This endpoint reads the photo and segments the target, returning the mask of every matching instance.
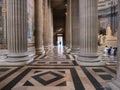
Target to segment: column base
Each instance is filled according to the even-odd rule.
[[[86,57],[88,56],[84,57],[80,57],[80,55],[77,59],[78,61],[87,62],[98,62],[101,61],[97,58],[99,57]]]
[[[72,54],[76,54],[80,53],[80,48],[72,48],[71,52]]]
[[[80,53],[78,56],[77,60],[79,61],[86,62],[99,62],[100,60],[99,61],[97,53]]]
[[[50,46],[44,46],[44,49],[46,53],[50,51],[48,50],[51,50],[55,47],[52,45],[48,45]]]
[[[113,79],[111,83],[108,83],[106,87],[105,86],[105,90],[120,90],[120,80],[118,79]]]
[[[95,63],[90,62],[86,62],[76,61],[79,66],[103,66],[107,65],[103,62],[93,62]]]
[[[48,46],[44,46],[45,53],[46,52],[50,50],[50,47]]]
[[[89,57],[85,56],[87,57],[76,56],[78,55],[74,56],[77,57],[75,59],[78,64],[78,65],[83,66],[105,66],[106,65],[105,62],[100,61],[100,60],[97,55],[97,57],[95,56]]]
[[[32,53],[26,56],[20,56],[16,55],[15,57],[11,56],[12,54],[10,56],[10,54],[2,59],[0,59],[0,66],[23,66],[27,64],[31,64],[29,63],[33,62],[34,58],[34,54]]]
[[[71,50],[70,48],[65,48],[65,52],[66,54],[70,54]]]
[[[70,47],[65,46],[65,48],[64,46],[65,50],[69,48]]]
[[[18,53],[8,53],[7,57],[10,58],[16,58],[27,57],[29,55],[26,53],[22,53],[16,54]]]
[[[29,57],[31,56],[24,58],[7,58],[0,60],[0,66],[23,66],[31,63],[32,61],[33,63],[34,57]],[[19,60],[21,61],[18,61]]]
[[[45,54],[45,52],[44,48],[37,48],[36,50],[36,54],[40,54],[39,55]]]

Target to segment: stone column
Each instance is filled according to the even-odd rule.
[[[3,0],[2,11],[3,20],[2,18],[3,22],[3,26],[4,36],[3,45],[4,43],[3,47],[4,49],[7,48],[7,25],[6,27],[7,23],[7,11],[6,4],[6,0]]]
[[[66,9],[67,7],[66,18],[66,31],[65,29],[66,33],[65,31],[66,36],[65,34],[66,38],[66,47],[68,48],[72,48],[72,39],[71,41],[72,37],[71,33],[72,35],[71,30],[71,0],[67,0]]]
[[[98,32],[97,23],[98,18],[97,11],[97,2],[99,1],[95,0],[79,0],[79,7],[80,11],[79,9],[80,13],[79,11],[80,17],[80,40],[79,38],[80,42],[80,51],[79,55],[78,60],[85,61],[90,61],[88,62],[95,61],[97,60],[93,58],[97,58],[98,57],[97,52],[97,30]]]
[[[36,54],[42,54],[46,51],[44,51],[43,40],[43,0],[35,0],[35,29],[36,27],[35,32],[35,44],[36,50]]]
[[[120,26],[120,1],[118,0],[118,6],[119,6],[118,10],[119,8],[118,12],[119,10],[118,17],[119,21],[118,19],[119,23],[118,21],[118,35],[117,33],[118,37],[118,41],[117,45],[118,51],[117,49],[118,53],[117,51],[118,64],[117,74],[115,78],[111,80],[113,81],[110,83],[108,83],[107,88],[106,86],[105,90],[120,90],[120,28],[119,30]]]
[[[45,51],[48,51],[49,49],[49,35],[48,28],[49,30],[48,26],[49,28],[48,21],[48,0],[43,0],[44,2],[44,18],[43,16],[44,20],[44,22],[43,31],[44,29],[43,34],[43,42]]]
[[[80,32],[79,19],[79,0],[71,0],[71,19],[72,33],[72,52],[79,52],[80,48],[80,41],[79,43],[80,36]],[[82,9],[83,9],[83,8],[82,7]]]
[[[48,31],[49,35],[48,33],[49,37],[49,46],[51,50],[53,47],[53,14],[51,6],[51,0],[49,0],[48,7],[48,16],[49,14],[48,19],[49,19],[48,23],[49,21],[48,25],[49,29],[48,27]]]
[[[7,39],[8,43],[8,57],[6,61],[17,62],[18,60],[18,64],[19,63],[25,64],[32,60],[32,57],[28,57],[29,53],[28,55],[27,48],[27,37],[28,23],[27,16],[28,18],[27,9],[27,0],[7,0],[7,33],[8,39],[7,37],[8,41]],[[25,63],[22,63],[23,62]]]
[[[53,46],[53,26],[52,21],[53,23],[52,19],[52,15],[51,2],[50,0],[44,0],[44,26],[43,30],[44,28],[43,35],[43,39],[44,47],[45,51],[46,51],[50,50]]]

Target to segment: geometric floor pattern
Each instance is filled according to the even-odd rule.
[[[37,66],[41,65],[45,66],[43,65],[48,66],[52,65],[57,66],[59,66],[70,65],[68,66],[73,65],[77,64],[73,61],[69,60],[63,61],[65,60],[61,61],[60,60],[54,61],[50,61],[48,60],[42,61],[38,60],[40,61],[36,61],[31,65],[39,65]]]
[[[25,89],[32,90],[36,89],[41,90],[61,90],[59,89],[66,90],[103,90],[104,86],[105,88],[106,83],[110,82],[113,77],[115,77],[116,73],[116,68],[115,66],[101,67],[89,67],[71,66],[34,66],[26,66],[19,68],[13,67],[12,69],[14,70],[9,71],[9,70],[7,71],[6,67],[0,67],[1,68],[0,74],[2,71],[2,75],[0,78],[0,90],[27,90]],[[5,73],[3,73],[2,69],[6,69]]]
[[[105,56],[107,55],[102,55],[101,57],[102,61],[105,61],[107,65],[116,65],[118,61],[117,57],[112,55],[109,55]]]
[[[61,55],[55,54],[58,52],[50,54],[49,54],[47,58],[41,59],[39,59],[32,64],[21,67],[0,67],[0,90],[104,90],[104,88],[108,82],[110,82],[113,77],[115,77],[116,73],[116,66],[95,67],[81,67],[77,65],[75,61],[71,61],[70,59],[65,59],[67,58],[63,55]],[[53,59],[54,58],[56,59]],[[43,62],[45,63],[42,63]]]

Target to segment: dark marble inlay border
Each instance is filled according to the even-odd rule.
[[[98,75],[104,80],[110,80],[114,77],[113,76],[109,75]]]
[[[104,89],[100,83],[93,77],[95,76],[92,76],[88,70],[87,71],[86,67],[81,67],[84,72],[92,83],[93,85],[96,89],[97,90],[104,90]]]
[[[112,72],[112,73],[116,74],[116,71],[106,66],[105,68]],[[116,68],[116,70],[117,70],[117,69]]]
[[[33,73],[38,73],[42,71],[36,71]]]
[[[67,62],[61,62],[61,64],[68,64],[69,65],[71,63]]]
[[[34,86],[31,82],[27,81],[26,81],[23,86]]]
[[[73,61],[71,62],[76,66],[78,66],[77,62],[75,60]]]
[[[96,72],[106,72],[102,69],[94,69],[93,67],[93,71]]]
[[[41,55],[37,54],[36,54],[34,58],[35,59],[36,59]]]
[[[66,81],[63,82],[55,86],[66,86]]]
[[[57,71],[64,74],[65,74],[65,71]]]
[[[45,62],[36,62],[39,64],[45,64]]]
[[[30,67],[26,68],[28,69],[24,69],[26,70],[22,72],[22,73],[15,77],[15,78],[2,88],[0,90],[11,90],[19,81],[25,77],[25,75],[26,75],[33,69],[48,69],[46,68],[42,68]],[[3,80],[12,74],[18,71],[18,70],[22,67],[18,68],[14,70],[11,72],[9,72],[11,73],[6,75],[2,78]],[[70,68],[48,68],[51,69],[59,69],[57,70],[62,69],[72,69]],[[27,84],[28,84],[28,83],[27,82]]]
[[[67,56],[66,54],[66,59],[70,59],[68,54]]]
[[[40,63],[36,64],[36,63],[29,66],[76,66],[73,64],[48,64],[44,63],[46,64],[40,64],[42,63],[38,64]]]
[[[14,78],[14,79],[1,89],[2,90],[10,90],[22,79],[33,69],[47,69],[47,68],[37,67],[31,67],[33,66],[29,67],[19,75]],[[66,69],[70,70],[72,78],[74,84],[75,90],[85,90],[85,89],[80,79],[76,70],[74,70],[76,69],[72,67],[70,68],[71,67],[65,68],[60,67],[61,68],[49,68],[50,69],[57,69],[55,70],[63,69],[64,72],[64,69]],[[95,76],[92,76],[88,70],[87,71],[86,67],[81,67],[84,72],[87,76],[93,85],[96,89],[97,90],[104,90],[102,86],[100,84],[94,77]],[[65,82],[63,82],[57,85],[55,86],[61,86],[66,85]],[[24,85],[24,86],[29,85],[33,86],[32,85],[32,83],[26,82]]]
[[[33,69],[48,69],[46,68],[37,68],[33,67],[29,67],[19,75],[16,77],[5,86],[0,90],[11,90],[19,81],[25,77],[25,75],[26,75]],[[79,78],[79,76],[77,74],[76,70],[73,68],[48,68],[51,69],[57,69],[55,70],[59,69],[57,70],[61,69],[65,70],[63,69],[69,69],[71,73],[74,85],[76,90],[80,90],[78,89],[83,90],[85,90],[83,85]],[[59,84],[56,86],[66,85],[64,82]],[[27,82],[28,83],[23,85],[26,86],[27,84],[31,84]],[[32,87],[32,84],[31,85]]]
[[[43,65],[50,66],[78,66],[77,62],[76,61],[72,61],[72,63],[68,62],[64,62],[66,61],[62,62],[61,60],[61,64],[59,64],[56,62],[49,62],[49,64],[45,64],[47,63],[41,61],[34,63],[29,66],[45,66]]]
[[[85,89],[77,73],[75,69],[73,68],[71,69],[70,69],[73,81],[75,88],[75,90],[85,90]]]
[[[65,77],[63,76],[58,74],[51,71],[49,71],[47,72],[33,76],[31,77],[33,78],[40,83],[46,86],[51,83],[61,79]],[[51,79],[46,81],[47,80],[45,80],[40,77],[48,74],[52,74],[51,75],[55,76],[55,77]]]
[[[0,82],[1,82],[8,77],[18,71],[21,67],[17,68],[10,72],[4,76],[0,78]]]
[[[14,78],[14,79],[1,89],[2,90],[10,90],[23,78],[24,78],[25,75],[29,73],[31,69],[27,68],[29,69],[27,69],[21,73],[21,74]]]
[[[57,62],[49,62],[49,64],[57,64]]]
[[[0,72],[5,72],[9,70],[11,68],[0,68]]]

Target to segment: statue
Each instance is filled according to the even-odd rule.
[[[115,47],[117,46],[117,37],[112,35],[112,31],[110,27],[110,25],[108,25],[106,29],[106,33],[107,31],[106,36],[106,40],[104,41],[106,41],[105,45]]]

